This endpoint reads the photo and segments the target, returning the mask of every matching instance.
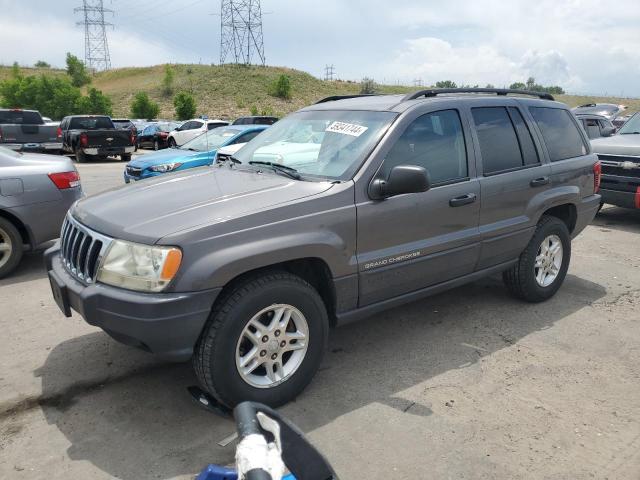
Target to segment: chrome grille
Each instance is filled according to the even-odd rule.
[[[60,240],[61,246],[60,252],[62,261],[67,270],[74,276],[87,283],[93,283],[95,280],[100,259],[108,244],[110,239],[83,226],[68,215],[65,219],[62,227]]]

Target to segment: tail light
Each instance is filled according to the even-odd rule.
[[[88,144],[88,137],[86,133],[81,133],[80,136],[80,144],[83,146],[87,146]]]
[[[133,145],[134,143],[135,145],[136,136],[133,130],[130,130],[129,143]]]
[[[56,131],[56,136],[57,138],[61,138],[62,136],[62,131],[61,127],[58,127]]]
[[[48,174],[49,177],[56,186],[60,190],[72,188],[76,187],[80,185],[80,177],[77,171],[69,171],[71,172],[53,173]]]
[[[1,127],[0,129],[0,140],[1,142],[2,138],[3,133]]]
[[[598,161],[594,164],[593,168],[594,178],[594,193],[598,193],[600,189],[601,180],[602,168],[601,163],[602,162]]]
[[[168,133],[166,132],[159,132],[158,134],[161,138],[165,138],[168,137]]]

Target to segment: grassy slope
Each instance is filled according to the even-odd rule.
[[[175,91],[186,90],[194,94],[198,107],[198,114],[206,114],[210,117],[234,118],[241,115],[248,115],[253,104],[260,110],[281,116],[330,95],[359,93],[359,84],[341,81],[327,82],[318,79],[307,73],[297,70],[279,67],[212,66],[207,65],[175,65]],[[164,72],[164,65],[150,67],[122,68],[100,73],[94,77],[93,85],[112,98],[115,116],[128,116],[130,103],[137,92],[144,91],[161,106],[161,117],[172,118],[174,111],[171,98],[161,94],[161,82]],[[640,99],[625,99],[610,97],[593,97],[561,95],[557,99],[571,106],[592,102],[621,103],[629,106],[630,111],[640,111]],[[292,88],[292,99],[286,101],[267,95],[269,86],[282,72],[290,77]],[[380,93],[403,93],[414,90],[414,87],[394,86],[380,86]],[[45,73],[55,75],[64,75],[62,70],[23,68],[24,75]],[[10,75],[10,67],[0,67],[0,80]]]

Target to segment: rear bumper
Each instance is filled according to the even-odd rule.
[[[572,233],[572,239],[580,233],[593,221],[600,207],[602,200],[601,195],[596,194],[583,198],[581,201],[576,207],[577,208],[576,223]]]
[[[135,150],[135,146],[127,146],[123,147],[88,147],[82,149],[83,153],[87,155],[103,155],[107,156],[112,155],[117,155],[133,153]]]
[[[45,252],[45,261],[51,284],[56,284],[70,308],[78,313],[90,324],[101,328],[115,340],[177,361],[187,360],[192,356],[193,349],[208,318],[212,305],[221,289],[214,289],[196,292],[151,294],[126,290],[98,283],[86,285],[69,274],[60,261],[59,242]]]
[[[601,189],[601,193],[603,202],[621,207],[633,209],[640,209],[640,185],[635,192],[623,191],[607,189]]]
[[[60,142],[42,142],[40,143],[27,143],[23,144],[19,143],[4,143],[0,144],[2,146],[10,149],[15,151],[30,152],[44,152],[61,151],[63,148],[63,144]]]

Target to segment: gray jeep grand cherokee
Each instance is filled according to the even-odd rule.
[[[571,254],[571,240],[594,218],[600,202],[598,191],[600,166],[585,134],[565,105],[554,102],[551,96],[514,91],[484,90],[426,90],[407,95],[332,97],[287,116],[251,141],[233,157],[216,165],[151,179],[81,200],[68,212],[59,243],[47,252],[46,259],[54,297],[67,317],[74,310],[121,342],[181,360],[191,358],[202,387],[229,407],[245,399],[273,405],[283,404],[298,395],[310,381],[320,364],[331,327],[502,271],[508,290],[525,301],[540,302],[554,295],[565,278]]]

